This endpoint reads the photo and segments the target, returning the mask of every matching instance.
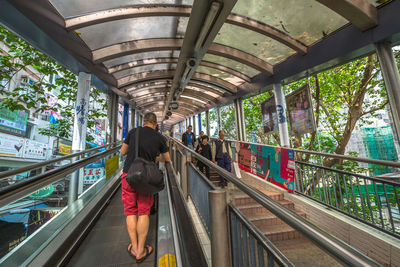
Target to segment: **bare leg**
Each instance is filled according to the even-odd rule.
[[[136,215],[128,215],[126,219],[127,228],[128,232],[131,242],[132,246],[131,253],[134,253],[132,254],[137,255],[138,247],[138,243],[137,230],[138,224]]]
[[[149,216],[147,215],[146,215],[139,216],[139,217],[137,225],[138,243],[137,250],[137,258],[141,258],[145,256],[146,254],[145,250],[144,249],[146,238],[148,233],[149,225]]]

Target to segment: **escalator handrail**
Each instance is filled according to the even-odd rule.
[[[20,182],[11,185],[0,189],[0,207],[4,206],[23,197],[32,193],[45,186],[54,182],[78,169],[107,156],[118,151],[122,147],[120,145],[103,152],[97,153],[93,155],[79,160],[74,162],[46,172],[30,179]]]
[[[197,159],[214,170],[220,175],[233,184],[242,191],[248,195],[274,214],[290,226],[299,231],[312,241],[337,259],[350,266],[382,266],[374,260],[337,238],[317,227],[301,216],[280,204],[258,190],[246,184],[231,173],[220,167],[181,143],[176,139],[166,136],[176,144],[189,152]]]
[[[0,179],[15,175],[26,172],[31,170],[40,168],[46,166],[50,164],[69,159],[80,156],[83,154],[87,153],[104,148],[105,149],[111,146],[116,145],[116,143],[110,143],[112,144],[107,144],[103,146],[93,148],[79,152],[61,157],[46,161],[37,163],[23,167],[16,169],[0,172]]]

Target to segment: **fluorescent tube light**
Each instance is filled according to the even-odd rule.
[[[220,9],[221,5],[219,2],[212,2],[210,9],[207,15],[195,45],[195,51],[199,51],[203,44],[216,17]]]

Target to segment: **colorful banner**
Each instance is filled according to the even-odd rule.
[[[287,96],[286,97],[286,103],[287,107],[290,126],[290,134],[293,136],[302,135],[300,134],[310,133],[315,131],[315,123],[313,111],[310,91],[308,86],[306,85]]]
[[[0,107],[0,131],[3,131],[9,133],[18,135],[25,136],[26,132],[28,117],[28,113],[24,111],[18,110],[12,111],[4,107]]]
[[[35,141],[33,140],[27,139],[25,140],[24,157],[23,155],[24,158],[41,159],[46,159],[48,149],[48,145],[46,144]]]
[[[272,132],[278,131],[278,123],[277,116],[275,98],[271,97],[261,103],[262,120],[263,124],[264,132],[266,134],[274,133]]]
[[[251,173],[255,175],[287,190],[293,192],[295,185],[295,168],[294,151],[291,149],[258,145],[252,144],[240,143],[240,146],[238,162],[239,167],[243,170]]]
[[[119,154],[118,154],[107,160],[106,161],[106,179],[110,178],[119,168]]]
[[[55,140],[54,141],[54,148],[53,153],[59,155],[68,155],[72,154],[72,143],[71,141],[58,138]]]
[[[93,184],[99,180],[104,178],[105,174],[105,172],[104,167],[99,167],[97,168],[84,168],[84,178],[83,183],[86,184]]]
[[[24,147],[24,138],[6,134],[0,133],[0,156],[19,157],[23,157]]]

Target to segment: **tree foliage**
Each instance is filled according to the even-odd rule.
[[[63,117],[56,123],[52,123],[46,128],[40,129],[40,134],[68,138],[70,134],[74,117],[74,109],[76,98],[78,83],[76,75],[65,68],[43,53],[22,40],[6,29],[0,26],[0,40],[8,47],[7,51],[0,51],[0,81],[4,81],[0,86],[0,104],[5,107],[11,110],[24,110],[28,111],[32,110],[36,113],[47,111],[54,111],[59,113]],[[89,112],[88,128],[95,126],[95,120],[106,116],[106,101],[100,97],[100,92],[93,87],[90,92],[90,99],[89,103],[97,102],[103,108],[99,110],[89,105]],[[9,90],[11,83],[17,79],[17,75],[22,71],[30,72],[31,68],[40,81],[22,86],[19,82],[14,90]],[[57,97],[64,102],[63,104],[59,101],[55,104],[50,106],[48,103],[48,94],[54,90],[59,91]]]

